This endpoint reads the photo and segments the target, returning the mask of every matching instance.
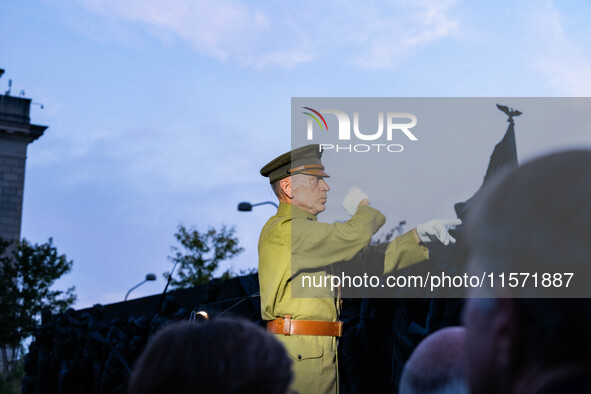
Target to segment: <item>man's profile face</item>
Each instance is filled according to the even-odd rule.
[[[500,377],[504,371],[500,369],[497,361],[499,357],[497,345],[498,343],[498,336],[495,330],[496,325],[492,323],[495,319],[495,313],[494,309],[496,303],[495,299],[475,298],[469,298],[466,302],[463,318],[466,329],[465,345],[468,377],[470,392],[476,394],[483,394],[504,392],[499,387],[504,380]]]
[[[292,176],[292,193],[293,197],[291,204],[308,212],[315,215],[325,210],[325,204],[327,200],[327,193],[330,189],[323,177],[303,174],[297,174]]]

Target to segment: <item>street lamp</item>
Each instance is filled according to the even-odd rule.
[[[125,296],[124,301],[127,301],[127,299],[129,295],[133,290],[137,288],[143,284],[147,281],[155,281],[157,277],[156,276],[156,275],[152,273],[148,273],[150,274],[147,274],[144,280],[138,284],[134,286],[130,289],[129,290]]]
[[[260,203],[252,204],[249,202],[243,202],[239,203],[237,209],[242,212],[248,212],[252,211],[253,207],[261,205],[268,204],[272,205],[276,208],[278,208],[277,204],[271,201],[266,201]]]

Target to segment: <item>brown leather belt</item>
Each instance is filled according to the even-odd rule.
[[[308,335],[341,337],[342,335],[343,322],[339,321],[334,322],[330,321],[297,320],[292,320],[290,315],[285,315],[285,318],[277,318],[267,323],[267,331],[275,334],[292,335]]]

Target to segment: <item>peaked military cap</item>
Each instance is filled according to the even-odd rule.
[[[262,176],[269,177],[270,183],[272,183],[295,174],[304,174],[325,177],[330,177],[324,171],[325,167],[322,164],[321,160],[322,152],[318,144],[310,144],[285,153],[276,158],[264,166],[260,171]]]

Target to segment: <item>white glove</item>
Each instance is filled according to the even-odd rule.
[[[342,204],[347,213],[352,216],[356,213],[360,202],[365,199],[369,200],[369,197],[360,189],[356,187],[351,187],[347,193],[344,199]]]
[[[459,225],[462,223],[460,219],[446,219],[442,220],[434,220],[421,224],[416,227],[417,232],[422,242],[427,243],[439,241],[445,245],[447,245],[456,241],[448,232],[449,228]]]

